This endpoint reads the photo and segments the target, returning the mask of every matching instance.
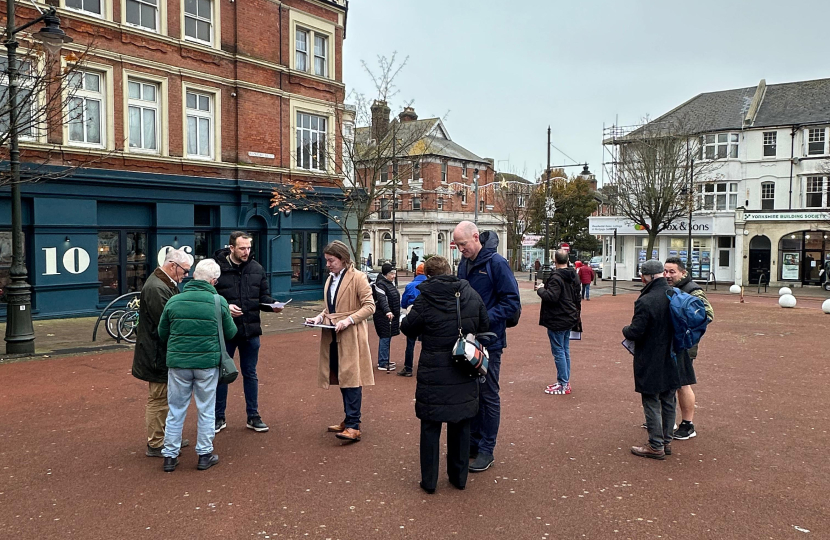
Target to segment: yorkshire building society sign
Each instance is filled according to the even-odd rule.
[[[830,212],[759,212],[755,213],[749,212],[745,212],[744,217],[745,221],[830,221]]]

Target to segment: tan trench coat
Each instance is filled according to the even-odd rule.
[[[333,332],[323,329],[320,348],[318,385],[323,388],[328,388],[332,384],[337,384],[341,387],[347,388],[374,385],[373,363],[368,338],[368,326],[367,319],[371,319],[375,309],[371,287],[365,274],[356,270],[352,265],[344,272],[336,297],[336,313],[329,313],[327,304],[322,314],[325,322],[336,323],[350,316],[356,323],[337,334],[339,363],[339,372],[334,378],[330,372],[329,353]],[[323,289],[326,296],[332,279],[330,274]]]

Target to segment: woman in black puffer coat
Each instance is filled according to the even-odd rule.
[[[378,368],[392,372],[396,366],[395,362],[390,362],[390,346],[392,337],[399,335],[400,312],[401,296],[394,284],[396,272],[390,263],[385,263],[382,267],[382,273],[378,274],[372,288],[376,307],[373,317],[374,327],[379,338],[378,361]]]
[[[428,279],[417,287],[420,293],[401,325],[401,331],[410,338],[421,337],[422,349],[418,364],[415,412],[421,423],[420,447],[421,487],[429,493],[434,493],[438,478],[439,444],[442,423],[447,423],[447,471],[450,482],[459,489],[464,489],[468,474],[471,419],[477,414],[479,397],[478,379],[465,370],[452,359],[452,351],[458,335],[455,293],[459,293],[463,335],[483,333],[490,329],[486,307],[480,297],[466,280],[460,280],[451,274],[448,261],[442,257],[431,257],[424,265]]]

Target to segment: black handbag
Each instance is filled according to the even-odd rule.
[[[218,384],[229,384],[233,382],[237,379],[239,372],[234,363],[233,359],[227,352],[222,325],[222,315],[220,295],[214,294],[215,311],[220,345],[220,352],[221,358],[219,366],[219,379]]]
[[[459,336],[453,348],[452,359],[472,376],[486,376],[488,371],[489,359],[487,349],[476,338],[473,334],[468,334],[465,338],[462,328],[460,308],[460,292],[455,292],[456,300],[457,317]],[[494,333],[487,332],[478,335],[481,336],[490,336],[495,337]]]

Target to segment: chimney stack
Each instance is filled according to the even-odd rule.
[[[402,123],[410,121],[414,121],[418,119],[418,116],[415,111],[413,107],[408,107],[403,108],[405,109],[399,114],[399,118]]]
[[[371,138],[379,141],[384,138],[388,130],[390,122],[390,115],[391,111],[386,102],[381,100],[375,100],[370,108],[371,114]]]

